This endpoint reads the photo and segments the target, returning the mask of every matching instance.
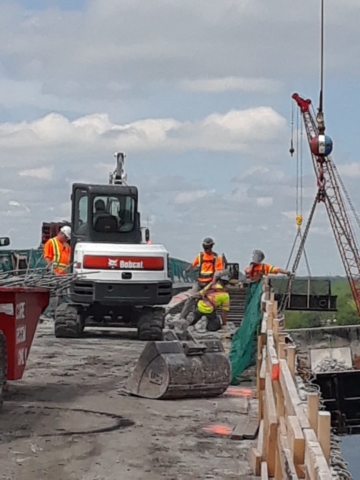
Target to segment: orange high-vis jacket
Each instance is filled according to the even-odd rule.
[[[219,271],[224,269],[222,256],[218,256],[215,252],[209,254],[205,252],[200,252],[196,257],[192,263],[192,267],[199,267],[199,273],[198,282],[203,284],[211,282],[215,272]]]
[[[66,273],[67,268],[70,263],[71,251],[71,247],[65,243],[63,244],[55,237],[46,242],[44,246],[44,258],[50,260],[53,264],[54,269],[54,273],[61,275]]]
[[[245,272],[246,276],[249,280],[255,281],[259,280],[265,275],[275,274],[275,275],[279,273],[279,267],[276,267],[269,264],[265,264],[261,263],[262,264],[252,264],[249,266],[245,268]]]

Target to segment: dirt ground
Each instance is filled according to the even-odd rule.
[[[145,344],[132,339],[130,333],[108,336],[91,334],[87,339],[59,340],[53,336],[52,325],[39,325],[23,380],[11,384],[0,418],[0,479],[17,480],[152,480],[224,479],[251,480],[248,458],[252,442],[212,436],[203,431],[204,427],[215,424],[224,424],[233,427],[246,416],[246,399],[225,396],[218,398],[175,401],[158,401],[141,399],[124,395],[122,387]]]

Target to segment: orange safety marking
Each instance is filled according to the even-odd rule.
[[[248,388],[234,387],[230,386],[225,392],[224,395],[232,396],[237,397],[253,398],[254,394],[254,393],[253,389]]]
[[[205,432],[223,436],[227,436],[231,434],[233,430],[232,428],[226,425],[222,425],[221,424],[217,425],[211,425],[207,427],[202,428]]]

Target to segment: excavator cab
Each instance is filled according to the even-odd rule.
[[[77,242],[103,243],[116,244],[138,244],[142,243],[142,230],[140,224],[140,215],[138,211],[138,192],[137,188],[133,186],[115,185],[102,185],[74,184],[72,192],[72,236],[71,243],[73,248]]]

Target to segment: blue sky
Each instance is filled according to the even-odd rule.
[[[143,220],[149,219],[154,241],[165,244],[172,256],[189,260],[199,251],[203,237],[214,236],[216,249],[244,266],[254,248],[263,249],[269,262],[282,266],[286,264],[295,233],[295,159],[289,157],[291,96],[295,91],[311,98],[316,106],[318,98],[319,6],[315,1],[261,0],[181,0],[120,0],[16,1],[0,2],[0,182],[2,235],[11,234],[13,247],[36,247],[39,243],[41,222],[68,218],[71,183],[76,181],[107,182],[115,151],[126,151],[129,182],[139,186]],[[358,62],[360,7],[359,0],[326,0],[326,63],[325,106],[327,131],[334,139],[334,157],[356,208],[360,210],[358,139],[359,84],[360,66]],[[342,274],[343,270],[322,204],[320,205],[307,245],[312,274]],[[304,146],[304,217],[317,190],[307,145]]]

